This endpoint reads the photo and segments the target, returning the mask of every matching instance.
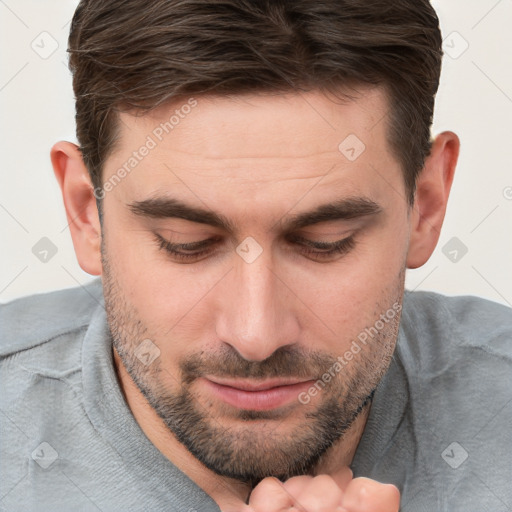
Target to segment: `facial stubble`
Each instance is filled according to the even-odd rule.
[[[171,375],[158,359],[146,367],[136,356],[136,349],[143,339],[151,338],[151,334],[133,305],[128,303],[112,271],[102,242],[103,283],[106,311],[114,348],[128,373],[150,405],[157,413],[175,438],[187,448],[192,455],[208,468],[221,476],[235,479],[253,486],[267,476],[274,476],[283,481],[293,476],[312,474],[321,457],[338,441],[343,437],[360,413],[370,402],[376,388],[390,363],[397,337],[399,321],[398,314],[359,352],[350,365],[344,368],[320,391],[316,406],[302,405],[299,401],[284,411],[256,411],[238,410],[230,411],[228,426],[222,415],[215,411],[215,404],[194,392],[194,383],[203,375],[261,379],[275,377],[313,378],[318,383],[326,371],[335,367],[338,358],[330,354],[283,346],[264,361],[258,362],[244,360],[234,349],[226,347],[215,354],[195,353],[179,362],[180,375]],[[404,281],[402,275],[393,299],[400,304]],[[302,416],[301,421],[293,421],[293,428],[285,428],[292,415]],[[173,391],[169,382],[179,382]]]

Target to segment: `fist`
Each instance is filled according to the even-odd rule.
[[[400,493],[394,485],[388,484],[383,484],[367,478],[354,478],[350,469],[346,467],[333,475],[305,476],[294,477],[283,483],[275,478],[266,478],[257,485],[251,494],[248,505],[244,505],[239,512],[398,512],[400,504]]]

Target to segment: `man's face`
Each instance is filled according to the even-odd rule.
[[[365,89],[355,101],[335,102],[319,93],[208,98],[180,102],[141,117],[122,114],[120,143],[105,165],[104,183],[123,166],[130,171],[105,194],[102,254],[105,299],[114,345],[130,375],[175,436],[204,464],[221,475],[252,482],[269,475],[284,477],[308,472],[323,454],[351,425],[387,368],[396,341],[408,242],[408,206],[401,168],[387,145],[386,130],[387,101],[382,91]],[[168,241],[177,254],[166,251],[164,241]]]

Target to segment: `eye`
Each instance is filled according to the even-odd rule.
[[[321,261],[328,261],[338,256],[348,253],[355,245],[355,236],[354,234],[346,238],[332,242],[315,242],[299,236],[294,236],[290,240],[294,245],[298,245],[302,253],[308,257],[314,259]]]
[[[160,249],[165,251],[174,258],[183,262],[192,263],[201,259],[212,252],[211,246],[219,241],[219,237],[183,244],[175,244],[155,233],[155,239]]]
[[[298,251],[310,259],[320,262],[326,262],[331,261],[337,257],[349,252],[355,245],[355,235],[333,242],[316,242],[296,235],[289,238],[289,242],[293,245],[298,248]],[[159,249],[163,250],[175,259],[183,263],[193,263],[201,260],[213,253],[215,245],[220,241],[220,237],[213,238],[184,244],[176,244],[155,233],[155,241],[157,242]]]

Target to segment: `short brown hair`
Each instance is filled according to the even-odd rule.
[[[140,0],[81,0],[73,18],[69,39],[70,65],[76,102],[77,139],[94,187],[101,187],[103,163],[112,151],[118,136],[118,112],[134,110],[148,111],[169,100],[189,95],[306,90],[339,91],[348,85],[363,84],[383,86],[388,94],[390,110],[387,120],[389,145],[402,167],[409,200],[413,201],[416,179],[431,148],[431,128],[435,96],[439,83],[442,55],[442,40],[436,13],[428,0],[152,0],[141,4]]]

